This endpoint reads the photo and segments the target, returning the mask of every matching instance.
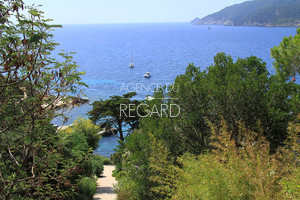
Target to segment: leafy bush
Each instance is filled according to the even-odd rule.
[[[140,127],[142,132],[153,134],[158,140],[163,142],[170,152],[172,156],[177,157],[185,153],[200,154],[204,152],[210,148],[210,137],[211,131],[206,122],[210,121],[218,125],[222,115],[233,133],[233,138],[237,139],[238,135],[238,127],[236,122],[240,121],[244,122],[246,127],[255,132],[259,131],[258,123],[264,135],[270,143],[272,152],[276,151],[277,147],[282,146],[287,134],[288,123],[294,119],[299,111],[299,85],[281,80],[276,76],[270,76],[265,62],[255,56],[251,56],[247,58],[240,58],[235,62],[231,56],[224,53],[219,53],[214,58],[214,63],[205,70],[201,70],[192,64],[187,67],[185,73],[176,77],[174,87],[179,87],[177,91],[170,89],[156,91],[153,96],[155,99],[146,103],[150,107],[154,104],[159,105],[167,102],[159,99],[172,98],[169,103],[177,104],[181,109],[180,115],[175,118],[161,117],[153,116],[141,119]],[[137,141],[135,149],[140,149],[140,152],[146,152],[149,147],[141,145]]]
[[[65,153],[71,157],[78,161],[83,160],[85,156],[88,152],[90,147],[89,146],[87,142],[86,138],[84,135],[77,132],[73,132],[72,129],[66,129],[63,134],[67,133],[66,136],[67,137],[63,137],[62,142],[65,143]]]
[[[125,171],[121,171],[115,174],[115,176],[116,180],[120,180],[124,177],[125,177],[129,174]]]
[[[85,177],[81,179],[80,179],[77,185],[78,189],[79,196],[78,194],[77,199],[80,200],[81,200],[85,198],[91,200],[93,199],[93,195],[96,193],[97,187],[96,180],[93,178]]]
[[[65,147],[64,152],[67,157],[75,161],[77,165],[71,171],[70,175],[70,179],[72,184],[77,184],[79,189],[77,194],[75,194],[74,198],[79,199],[91,199],[96,189],[96,183],[94,179],[95,175],[99,177],[103,171],[104,167],[103,166],[102,158],[96,155],[93,155],[93,149],[97,147],[101,136],[97,134],[99,130],[98,126],[92,124],[90,120],[86,119],[79,119],[74,122],[74,125],[60,132],[61,140]]]
[[[104,168],[103,163],[103,157],[98,155],[93,155],[92,163],[93,169],[94,174],[98,177],[100,177],[103,172]]]
[[[60,135],[62,143],[64,143],[65,149],[65,153],[77,160],[84,160],[86,155],[91,154],[94,149],[98,147],[99,141],[102,137],[98,134],[99,130],[99,126],[93,124],[90,120],[84,118],[80,118],[76,120],[75,120],[72,126],[68,127],[68,128],[61,131]]]
[[[63,110],[57,110],[58,104],[72,97],[68,95],[80,95],[84,85],[79,77],[85,72],[78,72],[76,62],[74,62],[71,53],[62,52],[55,56],[54,48],[58,45],[53,39],[53,30],[61,26],[53,24],[50,19],[45,18],[39,6],[31,5],[22,0],[5,0],[0,3],[0,77],[0,170],[0,199],[27,199],[64,199],[72,195],[74,190],[74,185],[70,183],[69,176],[70,172],[78,164],[63,152],[64,146],[59,139],[57,131],[51,122],[53,118],[60,116],[66,119]]]
[[[283,174],[296,174],[297,170],[289,169],[280,162],[280,155],[288,155],[284,153],[275,153],[284,145],[284,141],[288,136],[287,130],[289,121],[294,120],[299,112],[299,85],[285,82],[277,76],[270,76],[265,62],[253,56],[243,59],[239,58],[236,62],[229,56],[224,53],[219,53],[214,58],[214,64],[202,71],[192,65],[187,66],[186,73],[177,77],[175,81],[180,87],[179,91],[169,90],[159,90],[154,93],[154,100],[146,102],[149,107],[167,102],[160,99],[171,98],[170,102],[179,105],[182,110],[181,114],[176,118],[161,117],[153,116],[141,119],[140,129],[129,135],[113,157],[116,167],[115,175],[119,182],[117,195],[126,194],[124,188],[130,186],[129,194],[138,199],[221,199],[274,198],[281,197],[282,185],[286,186],[287,193],[294,194],[298,185],[293,182],[295,178],[287,176],[285,180]],[[207,154],[212,148],[222,149],[222,151]],[[182,180],[181,184],[174,183],[179,173]],[[190,157],[180,159],[176,158],[191,153]],[[212,128],[207,124],[208,120],[215,124]],[[223,116],[225,123],[220,123],[223,118],[219,116]],[[183,164],[183,172],[179,169]],[[204,155],[192,157],[200,154]]]
[[[99,144],[99,140],[101,139],[101,135],[98,134],[100,130],[100,126],[96,125],[93,124],[92,121],[86,118],[77,118],[79,119],[75,120],[73,126],[70,128],[72,133],[77,133],[81,134],[85,136],[88,144],[93,150],[97,149],[97,148]]]
[[[114,176],[117,178],[118,182],[117,192],[118,196],[126,194],[126,188],[130,186],[129,192],[133,199],[155,199],[152,195],[153,192],[150,191],[152,183],[149,179],[150,174],[149,163],[149,158],[151,150],[151,144],[148,135],[138,130],[129,135],[125,143],[121,143],[118,148],[116,153],[113,155],[113,159],[116,164],[116,169],[114,172]]]
[[[280,182],[283,188],[283,195],[288,199],[300,199],[300,189],[299,191],[300,185],[300,142],[299,138],[300,128],[300,114],[299,114],[297,119],[292,123],[291,123],[289,127],[289,131],[290,133],[286,142],[285,143],[285,148],[281,151],[283,151],[282,160],[285,163],[287,163],[288,171],[285,175]]]
[[[299,178],[295,178],[299,170],[297,163],[298,156],[294,149],[300,150],[297,141],[299,137],[295,131],[290,131],[289,136],[290,140],[284,149],[279,150],[276,154],[270,155],[269,151],[270,145],[268,141],[261,134],[247,130],[243,124],[239,123],[240,133],[238,146],[235,141],[231,139],[232,133],[229,129],[226,123],[222,120],[221,128],[212,125],[212,144],[215,148],[212,153],[198,156],[187,154],[178,160],[183,165],[183,169],[179,174],[179,180],[177,183],[177,190],[172,199],[268,199],[277,199],[292,198],[297,199],[298,195],[296,187],[299,186]],[[287,177],[291,177],[290,182],[282,181]],[[282,187],[282,184],[286,186],[286,188]]]
[[[97,158],[98,156],[101,160],[104,166],[105,165],[113,165],[113,161],[109,158],[105,157],[101,155],[97,155]]]
[[[106,157],[103,157],[102,160],[103,164],[106,165],[113,165],[113,161],[110,159]]]
[[[175,170],[178,168],[173,165],[174,158],[170,155],[169,151],[162,142],[150,134],[144,134],[140,131],[136,131],[128,137],[125,144],[127,148],[116,160],[119,160],[118,169],[115,173],[115,176],[118,181],[117,190],[118,199],[126,199],[129,195],[131,199],[169,199],[173,194],[177,171]]]
[[[91,157],[93,156],[89,157],[85,160],[84,159],[81,163],[82,171],[82,175],[88,177],[93,177],[94,175],[94,170],[92,160],[93,158]]]
[[[128,177],[129,176],[125,176],[121,178],[123,179],[119,179],[118,184],[116,189],[117,195],[117,200],[137,200],[139,199],[135,194],[133,190],[135,186],[135,182]]]
[[[286,197],[286,199],[300,199],[300,189],[299,191],[300,185],[300,168],[299,166],[293,169],[293,173],[291,173],[289,177],[284,177],[280,182],[283,188],[283,190],[282,192],[284,197]]]
[[[149,165],[151,173],[149,175],[149,179],[152,183],[151,190],[154,194],[152,195],[157,199],[170,199],[174,194],[174,192],[176,188],[175,183],[177,179],[178,169],[178,167],[174,166],[174,158],[171,157],[169,151],[161,141],[159,141],[152,136],[150,139],[151,139],[152,149],[151,155],[149,158]]]

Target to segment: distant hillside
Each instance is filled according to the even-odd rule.
[[[243,3],[230,6],[216,13],[207,16],[201,19],[197,18],[190,23],[197,24],[220,25],[243,26],[291,26],[300,27],[300,0],[255,0],[253,1],[247,1]]]

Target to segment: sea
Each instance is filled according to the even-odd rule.
[[[92,109],[91,103],[100,99],[104,100],[114,95],[121,95],[131,91],[137,91],[137,99],[144,99],[147,95],[151,95],[155,87],[159,85],[162,86],[173,83],[176,76],[184,73],[187,66],[191,63],[203,70],[212,64],[214,56],[219,52],[224,52],[229,55],[235,60],[248,57],[252,55],[261,58],[267,65],[270,74],[274,74],[276,70],[272,67],[273,61],[270,54],[272,47],[278,46],[284,37],[296,35],[297,28],[243,27],[223,26],[193,25],[189,23],[136,23],[134,24],[97,24],[65,25],[61,28],[54,31],[54,40],[60,44],[56,49],[55,54],[63,50],[70,52],[77,52],[73,57],[79,66],[78,70],[87,72],[82,79],[89,87],[84,90],[84,94],[90,100],[90,104],[83,105],[79,107],[75,107],[69,114],[70,119],[68,123],[72,123],[77,117],[87,117],[87,112]],[[99,147],[94,153],[109,157],[118,143],[114,136],[108,136],[101,139]],[[151,78],[147,79],[143,77],[146,72],[151,72]],[[57,125],[61,125],[60,119],[54,119],[53,123]],[[134,68],[129,68],[130,62],[134,62]],[[295,78],[299,80],[300,76]]]

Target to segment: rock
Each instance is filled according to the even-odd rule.
[[[73,108],[75,106],[79,106],[85,104],[89,102],[89,99],[85,98],[75,97],[70,97],[69,99],[65,99],[61,98],[56,99],[50,107],[49,104],[46,103],[41,106],[44,109],[48,108],[49,109],[59,110],[65,108]],[[51,100],[52,98],[54,99],[55,97],[45,97],[45,100]]]

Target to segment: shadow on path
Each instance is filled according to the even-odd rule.
[[[94,196],[94,200],[115,200],[117,196],[114,191],[114,184],[116,184],[117,183],[114,177],[112,177],[112,172],[115,168],[115,166],[107,165],[105,165],[104,168],[103,174],[97,181],[97,188],[96,193]]]

